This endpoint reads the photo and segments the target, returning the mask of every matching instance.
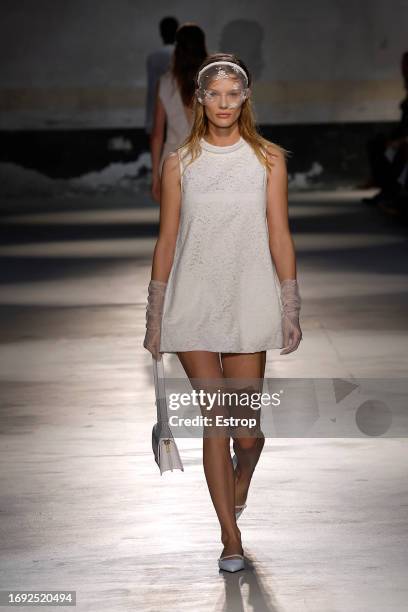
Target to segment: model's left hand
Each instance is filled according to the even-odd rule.
[[[283,343],[284,347],[280,353],[282,355],[290,353],[297,349],[302,338],[302,333],[299,322],[299,317],[294,313],[289,315],[285,313],[282,319],[282,323]]]
[[[282,312],[282,322],[283,350],[279,353],[282,355],[290,353],[297,349],[302,338],[302,333],[299,322],[299,316],[301,304],[301,299],[298,284],[296,279],[286,279],[281,282]]]

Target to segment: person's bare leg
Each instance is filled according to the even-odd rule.
[[[265,439],[263,434],[259,429],[256,436],[250,436],[246,437],[242,432],[239,436],[233,436],[233,448],[238,460],[238,462],[235,472],[235,505],[240,506],[244,504],[247,498],[249,488],[252,477],[265,443]],[[259,386],[258,391],[262,393],[262,382],[264,377],[266,360],[266,350],[261,352],[244,354],[232,353],[222,353],[221,356],[224,377],[228,379],[246,379],[259,379]],[[257,418],[259,425],[260,411],[254,411],[250,409],[254,413],[253,416]]]
[[[211,498],[221,526],[221,540],[224,546],[221,556],[227,555],[242,554],[241,533],[236,523],[235,512],[235,490],[234,473],[230,451],[230,437],[221,431],[221,435],[211,435],[205,428],[203,440],[203,463],[205,475]],[[186,351],[177,353],[181,363],[189,379],[223,379],[223,374],[220,362],[219,353],[207,351]],[[205,408],[200,411],[207,416],[209,415]],[[194,380],[191,384],[194,388]]]

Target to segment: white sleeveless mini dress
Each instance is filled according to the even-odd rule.
[[[217,352],[248,353],[283,347],[281,319],[282,305],[279,280],[269,248],[269,238],[266,214],[266,169],[257,158],[251,146],[241,136],[238,142],[228,146],[216,146],[201,138],[202,154],[187,167],[187,158],[181,159],[182,150],[178,150],[181,170],[186,168],[181,181],[181,205],[179,226],[173,263],[168,280],[163,308],[161,331],[160,352],[174,353],[180,351],[204,350]]]

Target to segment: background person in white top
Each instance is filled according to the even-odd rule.
[[[192,125],[194,93],[195,89],[194,78],[199,67],[207,56],[207,52],[204,32],[198,25],[191,23],[186,23],[179,27],[176,33],[176,41],[170,69],[160,77],[155,107],[153,127],[150,140],[152,163],[152,184],[151,189],[153,198],[158,202],[160,201],[160,179],[163,162],[165,158],[171,151],[175,151],[188,136]]]
[[[196,96],[193,127],[187,140],[177,152],[168,155],[163,165],[160,207],[160,231],[154,252],[147,308],[145,346],[157,360],[161,352],[176,352],[193,387],[201,380],[218,385],[220,379],[233,379],[240,398],[242,384],[251,379],[248,396],[262,391],[267,347],[283,347],[281,355],[297,350],[302,337],[299,321],[300,301],[296,277],[296,257],[288,219],[288,183],[285,150],[263,138],[257,131],[251,104],[251,75],[243,62],[232,54],[215,54],[206,59],[196,77]],[[241,427],[204,427],[203,458],[205,476],[220,525],[223,550],[218,561],[221,570],[236,571],[244,568],[243,550],[237,520],[245,506],[251,479],[266,440],[260,428],[259,410],[243,406],[239,399],[238,406],[225,406],[216,402],[215,411],[208,412],[207,406],[200,406],[203,416],[212,417],[248,414],[257,419],[255,430],[242,423]],[[230,437],[235,453],[232,461],[230,453]],[[271,259],[279,276],[276,282]]]
[[[168,70],[173,52],[176,32],[179,24],[178,20],[174,17],[169,16],[162,19],[159,24],[160,35],[163,41],[163,46],[149,54],[146,59],[147,83],[146,105],[145,114],[145,131],[149,136],[152,130],[155,99],[157,91],[158,82],[161,75]]]

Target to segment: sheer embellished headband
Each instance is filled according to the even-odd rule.
[[[237,64],[233,62],[227,61],[217,61],[211,63],[207,65],[198,73],[197,80],[198,85],[200,84],[201,76],[203,73],[214,66],[228,65],[232,67],[232,68],[236,73],[240,73],[244,76],[246,87],[248,84],[248,79],[247,75],[243,69]],[[219,68],[217,71],[219,73],[224,72],[226,77],[230,76],[226,72]]]
[[[233,62],[220,60],[210,63],[200,70],[197,76],[197,85],[196,96],[200,104],[214,108],[218,105],[232,109],[240,107],[249,95],[248,82],[248,76],[242,67]],[[222,80],[228,78],[231,82],[229,91],[222,92],[211,86],[214,81]]]

